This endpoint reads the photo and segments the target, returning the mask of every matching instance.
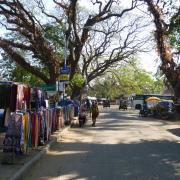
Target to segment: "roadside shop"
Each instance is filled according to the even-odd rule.
[[[58,130],[62,129],[64,126],[64,111],[62,107],[56,106],[56,98],[52,96],[48,96],[48,93],[40,88],[36,87],[30,87],[29,85],[18,83],[12,82],[8,82],[0,81],[0,107],[1,111],[0,122],[0,153],[3,153],[3,159],[1,159],[2,163],[14,163],[7,160],[6,155],[9,156],[9,154],[21,155],[30,153],[30,151],[46,144],[51,138],[51,134]]]

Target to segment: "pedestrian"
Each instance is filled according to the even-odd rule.
[[[82,101],[80,107],[79,120],[79,127],[83,127],[83,126],[85,123],[87,119],[86,116],[87,109],[85,101]]]
[[[87,107],[87,113],[88,111],[90,118],[91,116],[91,108],[92,104],[91,100],[87,99],[86,101]]]
[[[92,115],[92,123],[93,121],[92,126],[95,127],[96,121],[97,116],[98,118],[99,112],[98,106],[96,101],[94,101],[93,100],[91,109]]]

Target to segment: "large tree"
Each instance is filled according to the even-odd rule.
[[[174,0],[168,0],[164,1],[160,0],[144,0],[148,6],[148,9],[151,14],[153,18],[156,30],[155,31],[155,39],[157,43],[157,50],[159,54],[162,63],[160,68],[165,75],[168,81],[172,87],[174,91],[175,99],[176,104],[180,104],[180,65],[178,61],[179,56],[180,52],[179,50],[179,46],[171,46],[173,45],[172,41],[171,37],[174,37],[176,42],[174,45],[178,45],[180,41],[176,41],[180,38],[179,30],[178,32],[180,25],[180,7],[176,6],[178,5],[178,1]],[[180,106],[179,106],[178,110],[180,110]]]
[[[57,12],[55,14],[52,9],[48,12],[45,5],[42,0],[34,0],[29,3],[29,1],[11,0],[0,0],[0,12],[1,24],[9,32],[19,38],[0,37],[0,47],[9,57],[12,60],[31,73],[42,79],[46,83],[54,83],[58,77],[59,69],[62,65],[65,57],[62,57],[59,53],[57,46],[56,38],[59,39],[58,47],[61,42],[64,32],[67,45],[67,63],[71,68],[70,81],[76,73],[81,73],[83,77],[86,73],[86,78],[88,82],[100,75],[101,75],[111,66],[121,60],[126,59],[130,56],[135,54],[140,48],[144,44],[145,40],[142,41],[137,39],[137,34],[143,26],[141,25],[142,18],[127,18],[128,13],[138,6],[138,2],[136,0],[132,0],[129,7],[123,8],[120,0],[97,1],[91,1],[91,3],[94,7],[94,11],[87,11],[84,13],[80,7],[77,0],[63,1],[52,0],[56,7]],[[51,24],[56,24],[56,27],[60,27],[62,31],[52,40],[45,36],[45,25],[47,22],[48,17]],[[114,45],[111,44],[113,37],[120,41]],[[92,46],[92,42],[97,42],[96,47]],[[64,44],[62,42],[61,46],[63,48]],[[25,53],[26,57],[21,55]],[[35,5],[39,5],[37,9]],[[43,71],[44,67],[47,71]],[[127,20],[130,23],[126,23]]]
[[[33,74],[41,78],[46,83],[55,82],[57,75],[56,67],[59,66],[60,60],[54,52],[53,48],[45,38],[42,31],[42,26],[32,12],[27,9],[20,1],[9,1],[3,0],[5,1],[0,1],[0,6],[1,24],[9,31],[19,38],[15,40],[16,39],[9,39],[4,37],[0,37],[0,46],[9,57],[11,59],[18,64]],[[48,76],[41,71],[40,67],[31,65],[33,64],[18,52],[19,49],[27,52],[32,55],[32,60],[40,60],[41,64],[48,67],[49,72]]]
[[[146,94],[151,93],[158,94],[162,93],[163,87],[164,87],[163,80],[164,79],[160,78],[154,79],[151,74],[147,72],[143,69],[140,67],[139,63],[136,59],[132,59],[127,63],[123,62],[119,68],[114,68],[108,71],[104,77],[93,83],[91,88],[90,91],[90,95],[92,95],[92,97],[95,93],[97,97],[108,97],[112,99],[116,97],[120,97],[121,95],[125,95],[125,96],[129,95],[133,93],[140,94]]]

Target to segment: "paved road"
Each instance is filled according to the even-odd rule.
[[[101,110],[100,116],[96,127],[94,128],[90,126],[90,120],[84,128],[73,128],[63,133],[62,138],[34,167],[26,176],[25,180],[73,180],[180,180],[180,127],[180,123],[163,121],[145,118],[139,118],[136,111],[129,110],[127,111],[120,111],[116,108],[106,109]]]

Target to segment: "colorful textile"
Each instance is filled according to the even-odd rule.
[[[5,109],[9,107],[10,105],[11,90],[11,85],[9,84],[0,84],[0,109]]]
[[[21,115],[20,115],[13,113],[15,114],[11,115],[5,137],[3,144],[4,144],[3,152],[11,152],[13,151],[18,154],[21,153],[22,153],[21,146],[20,147],[21,136],[22,120],[22,119]]]
[[[28,148],[29,134],[30,129],[29,124],[30,116],[29,118],[29,113],[25,113],[22,118],[23,122],[23,126],[24,134],[23,132],[24,136],[24,142],[23,143],[24,147],[23,148],[25,153],[27,153]]]
[[[51,109],[42,109],[37,112],[23,112],[19,111],[10,116],[9,122],[8,124],[8,128],[4,141],[4,152],[12,152],[14,148],[17,153],[28,153],[28,149],[31,147],[36,149],[38,145],[44,145],[45,141],[47,141],[50,139],[50,135],[56,130],[64,127],[63,110],[64,109],[57,109],[53,108]]]

